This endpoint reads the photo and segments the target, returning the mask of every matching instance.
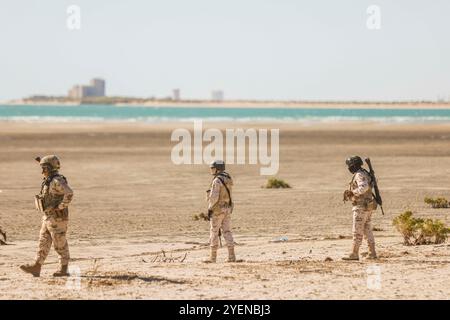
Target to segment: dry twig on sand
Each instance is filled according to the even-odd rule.
[[[184,254],[184,256],[173,257],[171,253],[168,257],[163,249],[160,254],[159,252],[151,262],[153,263],[158,262],[170,263],[175,262],[184,262],[187,256],[187,253]]]

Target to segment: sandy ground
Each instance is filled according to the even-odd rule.
[[[194,165],[176,166],[170,161],[170,150],[176,144],[170,141],[171,129],[179,127],[192,128],[192,124],[34,124],[1,122],[0,127],[0,225],[8,234],[8,245],[0,247],[0,299],[220,299],[449,299],[450,244],[406,247],[392,225],[392,218],[408,208],[420,216],[438,218],[450,224],[449,209],[430,209],[422,202],[425,196],[450,196],[450,126],[347,124],[303,126],[296,124],[256,124],[264,128],[280,128],[280,170],[278,176],[291,184],[293,189],[271,190],[261,188],[267,178],[259,175],[259,165],[230,165],[228,169],[235,179],[234,195],[236,206],[233,219],[237,255],[242,262],[226,264],[226,248],[220,250],[218,264],[207,265],[200,262],[207,256],[208,226],[206,222],[193,220],[193,215],[205,210],[204,195],[210,181],[207,166]],[[23,274],[19,269],[19,264],[31,262],[35,254],[41,217],[33,208],[33,195],[38,192],[41,180],[39,168],[33,159],[36,155],[55,153],[62,158],[62,170],[76,193],[70,213],[69,242],[72,256],[71,271],[73,276],[67,279],[54,279],[51,275],[57,266],[57,255],[52,251],[39,279]],[[344,262],[339,259],[349,251],[351,243],[351,207],[342,202],[342,193],[351,177],[344,165],[345,158],[352,154],[370,156],[377,172],[384,197],[386,216],[375,213],[373,221],[380,259],[376,261]],[[236,127],[236,124],[222,124],[222,128]],[[280,237],[287,237],[287,241],[273,242]]]

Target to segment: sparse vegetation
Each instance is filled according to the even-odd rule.
[[[209,219],[208,220],[208,215],[202,212],[198,214],[194,214],[193,216],[193,220],[197,221],[199,220],[203,220],[208,221]]]
[[[406,211],[393,220],[393,224],[396,228],[403,236],[405,245],[439,244],[446,241],[450,232],[450,228],[446,227],[442,221],[438,220],[417,218],[413,217],[413,213],[410,211]]]
[[[275,178],[269,178],[264,188],[291,188],[291,186],[283,180]]]
[[[449,204],[448,200],[442,197],[439,197],[435,199],[429,197],[425,197],[424,200],[425,203],[431,205],[433,209],[434,208],[449,208]]]

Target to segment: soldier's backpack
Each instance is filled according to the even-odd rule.
[[[225,182],[222,178],[221,176],[230,178],[231,177],[227,174],[222,173],[218,175],[217,174],[217,179],[219,179],[219,180],[225,188],[229,197],[228,205],[230,206],[231,210],[233,212],[234,204],[232,200],[230,191]]]

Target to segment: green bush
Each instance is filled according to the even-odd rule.
[[[406,211],[393,219],[393,224],[396,228],[403,236],[405,245],[439,244],[445,242],[450,232],[450,228],[447,228],[442,222],[438,220],[417,218],[413,217],[413,213],[410,211]]]
[[[427,197],[426,198],[425,196],[424,201],[426,204],[430,204],[432,207],[433,208],[449,208],[449,203],[447,199],[440,197],[439,197],[435,199]]]
[[[287,183],[284,181],[280,179],[273,178],[269,178],[265,186],[265,188],[291,188],[291,186]]]

